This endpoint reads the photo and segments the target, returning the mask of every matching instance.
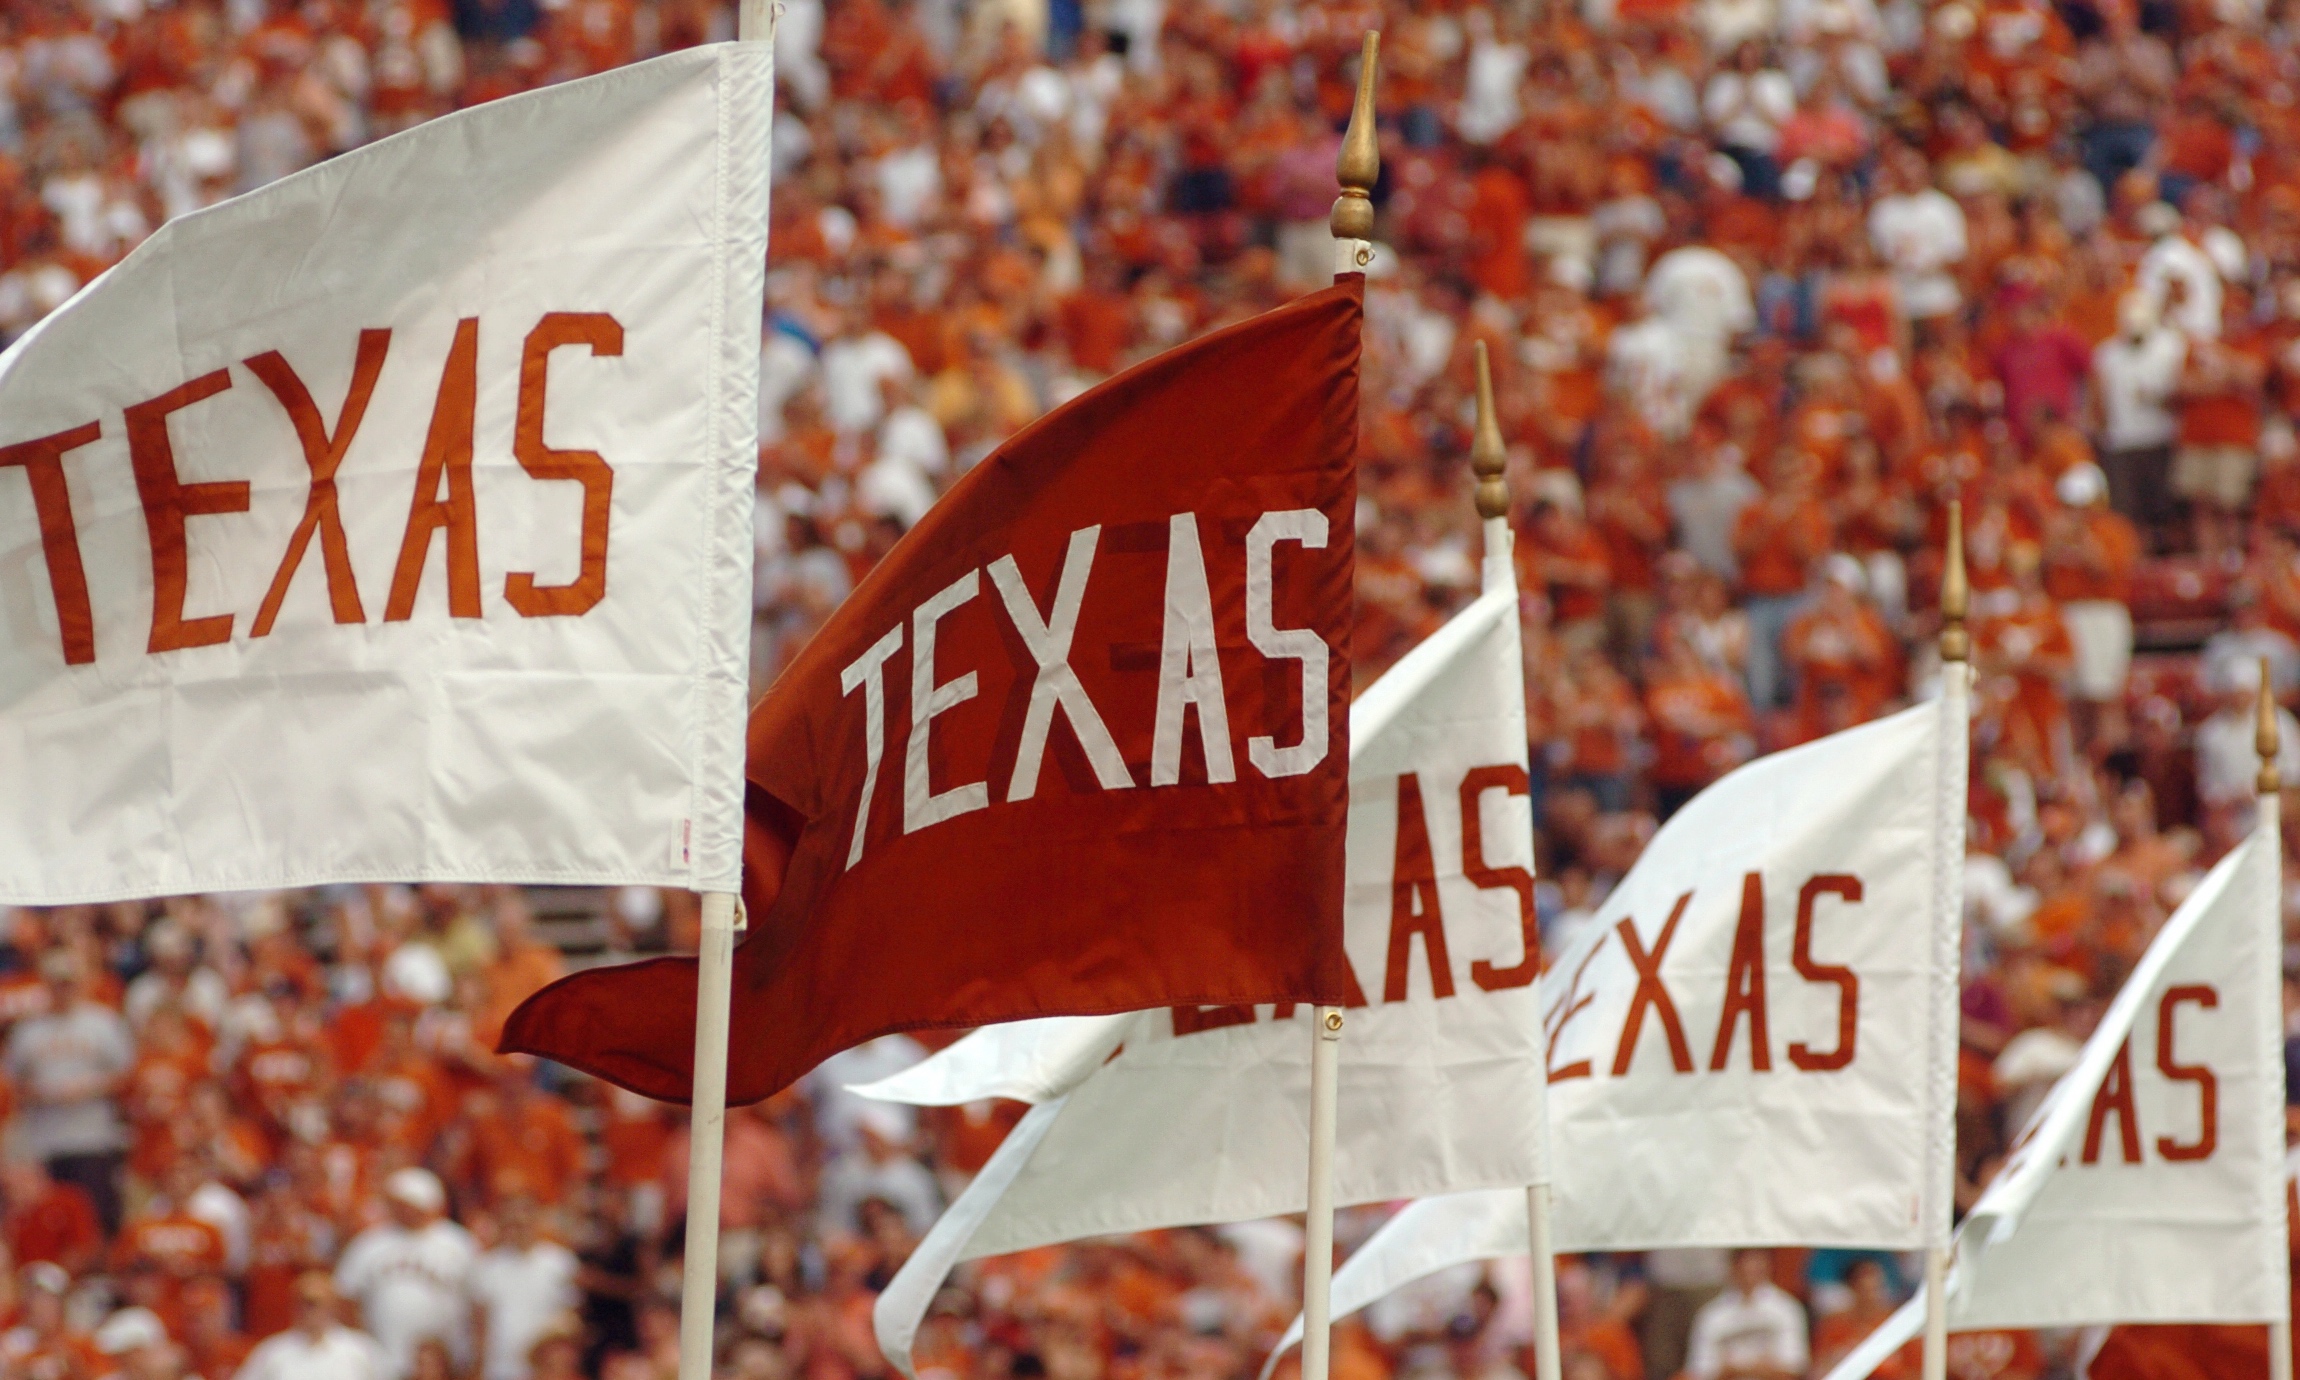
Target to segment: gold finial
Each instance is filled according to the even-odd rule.
[[[1374,211],[1369,197],[1380,175],[1380,159],[1376,134],[1374,101],[1379,41],[1379,31],[1369,31],[1364,35],[1361,68],[1354,105],[1338,158],[1337,177],[1342,190],[1330,214],[1330,232],[1336,240],[1370,241],[1374,227]]]
[[[1509,497],[1505,478],[1506,450],[1497,421],[1486,342],[1479,340],[1475,345],[1476,391],[1476,423],[1470,455],[1472,470],[1476,476],[1475,499],[1478,514],[1485,519],[1504,518],[1509,513]]]
[[[1969,589],[1965,566],[1960,501],[1952,500],[1949,505],[1945,565],[1940,600],[1943,623],[1940,634],[1940,651],[1943,662],[1964,663],[1970,658],[1970,638],[1965,624],[1969,609]]]
[[[2270,795],[2280,793],[2281,785],[2278,761],[2280,753],[2280,736],[2275,695],[2268,657],[2261,657],[2259,663],[2259,680],[2256,705],[2256,751],[2260,762],[2256,785],[2258,795]]]

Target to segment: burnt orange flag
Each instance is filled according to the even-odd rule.
[[[982,461],[903,539],[814,638],[753,712],[748,735],[745,897],[750,929],[735,957],[729,1099],[767,1097],[836,1051],[892,1031],[1173,1006],[1346,1001],[1352,985],[1341,943],[1361,280],[1355,278],[1142,363],[1048,415]],[[551,1058],[661,1100],[684,1101],[691,1089],[696,963],[663,959],[575,975],[535,995],[508,1021],[501,1048]]]

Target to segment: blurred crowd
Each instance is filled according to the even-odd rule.
[[[1950,501],[1961,501],[1971,565],[1977,694],[1959,1138],[1960,1192],[1969,1202],[2173,905],[2250,823],[2257,666],[2289,702],[2300,682],[2300,14],[2278,0],[784,0],[762,400],[755,683],[759,689],[951,480],[1035,417],[1132,362],[1325,282],[1334,159],[1364,28],[1382,28],[1380,247],[1368,276],[1355,667],[1362,685],[1473,595],[1480,551],[1467,478],[1472,343],[1493,350],[1522,577],[1544,938],[1553,952],[1594,915],[1663,817],[1734,765],[1922,698],[1938,680],[1937,591]],[[12,914],[1,934],[0,1380],[672,1379],[685,1164],[682,1115],[489,1050],[506,1012],[565,966],[516,891],[371,887]],[[20,334],[165,221],[450,110],[733,33],[726,0],[9,0],[0,7],[0,340]],[[900,1036],[859,1049],[729,1124],[720,1372],[744,1380],[859,1380],[888,1373],[870,1338],[870,1302],[1016,1117],[1006,1104],[912,1113],[842,1091],[925,1052]],[[1295,1307],[1299,1225],[1267,1221],[1056,1247],[965,1266],[936,1302],[917,1353],[934,1379],[1250,1376]],[[1561,1278],[1568,1380],[1786,1380],[1823,1371],[1914,1286],[1908,1261],[1862,1253],[1670,1251],[1569,1260]],[[1526,1275],[1508,1263],[1439,1275],[1341,1327],[1335,1369],[1346,1380],[1528,1375]],[[1953,1342],[1957,1380],[2075,1375],[2098,1337],[2005,1332]],[[611,953],[692,946],[692,898],[625,891],[607,906]],[[2284,715],[2285,780],[2300,781],[2300,724]],[[1345,1249],[1382,1218],[1346,1212]]]

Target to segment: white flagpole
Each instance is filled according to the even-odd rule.
[[[1339,1043],[1344,1021],[1340,1007],[1321,1006],[1315,1009],[1311,1088],[1308,1204],[1305,1227],[1303,1380],[1327,1380],[1330,1360],[1330,1304],[1334,1214],[1332,1165],[1336,1140]]]
[[[2255,751],[2258,755],[2256,837],[2265,855],[2266,893],[2262,900],[2270,961],[2259,966],[2264,1012],[2282,1012],[2282,926],[2280,729],[2269,659],[2259,660]],[[2266,1080],[2265,1095],[2271,1106],[2270,1124],[2276,1132],[2269,1159],[2271,1182],[2267,1187],[2274,1220],[2284,1221],[2288,1214],[2283,1164],[2284,1087],[2280,1076]],[[2269,1323],[2269,1380],[2293,1380],[2289,1283],[2276,1294],[2284,1305],[2283,1316]],[[2271,1032],[2266,1068],[2282,1069],[2280,1028]],[[2283,1252],[2279,1248],[2277,1264],[2283,1264]]]
[[[679,1380],[709,1380],[713,1371],[718,1237],[725,1124],[733,949],[737,927],[737,899],[732,893],[703,894],[693,1091],[691,1105],[688,1193],[682,1289]]]
[[[1941,597],[1941,736],[1935,808],[1933,1027],[1929,1085],[1932,1127],[1927,1149],[1925,1293],[1921,1380],[1946,1380],[1946,1280],[1953,1246],[1954,1118],[1968,778],[1970,637],[1965,625],[1970,594],[1964,560],[1960,504],[1951,501]]]
[[[1506,449],[1499,430],[1486,343],[1480,340],[1475,346],[1477,415],[1470,460],[1476,479],[1476,504],[1483,526],[1484,555],[1481,592],[1517,594],[1506,472]],[[1534,1068],[1536,1117],[1533,1133],[1537,1139],[1536,1178],[1526,1189],[1531,1286],[1534,1311],[1534,1380],[1563,1380],[1552,1224],[1552,1188],[1546,1109],[1546,1069]]]
[[[1330,1293],[1333,1262],[1333,1162],[1336,1138],[1339,1042],[1345,1019],[1340,1007],[1320,1006],[1314,1011],[1303,1295],[1304,1333],[1301,1380],[1328,1380],[1330,1357]],[[1374,91],[1379,35],[1369,30],[1363,41],[1361,70],[1353,110],[1338,159],[1337,176],[1342,190],[1330,214],[1329,227],[1336,244],[1336,276],[1363,272],[1371,262],[1374,215],[1370,195],[1379,175],[1379,156],[1374,125]]]
[[[693,1089],[691,1097],[688,1197],[682,1276],[679,1380],[711,1380],[714,1366],[718,1249],[731,1008],[732,960],[736,934],[743,922],[737,895],[717,892],[702,894]],[[773,43],[776,15],[771,0],[740,0],[738,41]]]

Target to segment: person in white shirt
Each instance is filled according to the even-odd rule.
[[[2102,465],[2115,509],[2146,530],[2171,522],[2175,512],[2167,482],[2178,421],[2170,405],[2186,359],[2187,345],[2182,333],[2163,323],[2157,305],[2148,295],[2133,291],[2119,301],[2119,333],[2094,349],[2092,394],[2098,413]]]
[[[231,993],[223,978],[211,967],[197,963],[196,940],[180,921],[164,917],[148,927],[141,943],[151,966],[127,985],[122,1010],[132,1029],[141,1033],[152,1012],[172,999],[185,1013],[203,1022],[211,1030],[220,1030]]]
[[[2192,340],[2216,340],[2221,332],[2223,281],[2217,265],[2201,246],[2180,232],[2160,237],[2144,254],[2136,273],[2134,290],[2151,303],[2179,331]]]
[[[1606,374],[1609,388],[1660,437],[1674,441],[1686,436],[1701,398],[1694,393],[1695,376],[1687,332],[1677,323],[1640,305],[1637,317],[1616,327],[1608,341]]]
[[[1643,284],[1644,299],[1654,314],[1675,328],[1686,393],[1696,408],[1730,372],[1732,341],[1756,327],[1757,317],[1747,275],[1735,261],[1715,248],[1699,244],[1679,246],[1657,258]]]
[[[12,1132],[19,1151],[45,1160],[52,1176],[87,1191],[108,1234],[120,1224],[119,1172],[128,1135],[117,1098],[137,1057],[129,1027],[119,1015],[88,997],[88,975],[72,950],[57,948],[42,953],[39,969],[50,1002],[45,1013],[19,1021],[10,1033],[3,1062],[23,1105]]]
[[[1489,145],[1516,126],[1524,116],[1519,94],[1531,55],[1524,43],[1511,41],[1497,33],[1493,12],[1480,8],[1470,10],[1463,19],[1470,43],[1456,128],[1462,139],[1477,145]]]
[[[1719,149],[1741,168],[1744,192],[1769,201],[1778,195],[1778,168],[1774,157],[1782,127],[1795,112],[1796,93],[1790,78],[1780,70],[1765,66],[1763,45],[1752,39],[1739,44],[1730,61],[1712,76],[1703,92],[1702,111]]]
[[[858,316],[855,329],[825,346],[820,357],[826,420],[842,437],[874,433],[887,410],[881,382],[892,379],[907,383],[916,373],[908,350],[892,336],[868,327]]]
[[[887,1035],[832,1056],[802,1080],[802,1087],[813,1102],[816,1131],[832,1156],[860,1147],[862,1126],[866,1121],[897,1138],[906,1138],[914,1131],[913,1111],[906,1107],[862,1097],[848,1090],[890,1076],[926,1058],[925,1047],[906,1035]],[[889,1132],[882,1117],[887,1108],[895,1109],[905,1124]]]
[[[2221,222],[2219,203],[2211,188],[2200,188],[2189,196],[2186,214],[2179,217],[2177,229],[2160,237],[2143,256],[2135,274],[2134,290],[2148,298],[2170,324],[2193,340],[2217,340],[2222,333],[2224,284],[2244,277],[2250,257],[2241,239]],[[2163,207],[2166,220],[2174,218],[2169,207]]]
[[[1895,149],[1886,162],[1889,193],[1874,200],[1867,224],[1872,245],[1893,273],[1903,314],[1913,321],[1936,319],[1957,311],[1962,297],[1951,269],[1966,256],[1968,245],[1966,218],[1957,202],[1930,184],[1930,167],[1918,150],[1905,146]]]
[[[325,1272],[310,1270],[296,1281],[298,1316],[294,1326],[259,1343],[235,1375],[234,1380],[390,1380],[392,1372],[380,1345],[365,1333],[342,1324],[337,1314],[337,1293]]]
[[[363,1321],[387,1357],[386,1380],[403,1380],[412,1370],[418,1344],[433,1337],[443,1342],[460,1368],[472,1360],[469,1283],[477,1247],[466,1230],[445,1217],[446,1193],[438,1178],[424,1169],[406,1168],[389,1175],[383,1189],[391,1219],[359,1234],[346,1248],[335,1270],[336,1290],[359,1305]]]
[[[2224,629],[2207,642],[2199,678],[2218,695],[2218,709],[2195,728],[2194,763],[2197,794],[2204,808],[2208,836],[2228,843],[2250,826],[2258,767],[2255,740],[2259,659],[2269,659],[2272,684],[2289,685],[2296,659],[2293,642],[2266,625],[2256,603],[2245,602],[2235,610],[2236,628]],[[2300,720],[2279,706],[2279,769],[2289,781],[2300,777]]]
[[[1771,1252],[1761,1249],[1743,1249],[1734,1254],[1728,1288],[1700,1309],[1693,1321],[1686,1371],[1691,1380],[1792,1380],[1803,1375],[1809,1363],[1806,1317],[1802,1305],[1771,1281]]]
[[[817,1220],[824,1232],[869,1235],[863,1204],[876,1200],[896,1210],[913,1236],[923,1236],[944,1207],[939,1183],[912,1150],[913,1123],[906,1109],[891,1103],[873,1102],[862,1108],[856,1123],[858,1145],[833,1158],[826,1166],[817,1193]]]
[[[478,1259],[471,1272],[470,1291],[474,1306],[482,1380],[530,1380],[532,1350],[580,1300],[575,1284],[578,1259],[564,1246],[537,1236],[537,1210],[529,1200],[514,1197],[504,1203],[499,1215],[503,1236],[501,1243]]]

